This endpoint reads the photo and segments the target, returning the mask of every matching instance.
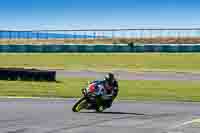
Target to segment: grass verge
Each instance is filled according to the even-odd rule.
[[[120,81],[120,89],[119,98],[121,99],[144,100],[152,100],[177,101],[200,101],[200,83],[197,81]],[[66,98],[79,97],[81,96],[80,89],[83,88],[90,79],[82,78],[67,78],[65,79],[61,79],[57,82],[35,82],[13,81],[0,81],[0,96],[9,96],[30,97],[57,97]]]
[[[118,53],[112,54],[108,54],[104,53],[100,54],[85,53],[85,54],[76,53],[72,54],[73,53],[67,54],[52,54],[48,53],[34,54],[11,54],[5,53],[0,55],[0,67],[26,67],[45,68],[73,70],[73,71],[82,70],[106,71],[122,70],[129,71],[168,71],[191,72],[200,72],[200,64],[199,60],[200,58],[200,54],[196,53],[170,53],[172,54],[166,53],[138,53],[122,54]]]

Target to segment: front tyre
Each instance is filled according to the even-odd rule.
[[[86,98],[87,97],[82,97],[81,99],[76,102],[72,109],[73,112],[79,112],[83,109],[86,108],[87,103]]]

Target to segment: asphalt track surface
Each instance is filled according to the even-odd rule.
[[[114,71],[117,77],[117,79],[124,80],[183,80],[200,80],[200,73],[196,73],[182,72],[134,72],[118,71]],[[56,70],[56,73],[57,77],[74,77],[91,78],[102,78],[107,73],[105,72],[86,71],[82,71],[72,72],[64,70]]]
[[[71,109],[76,100],[70,99],[12,99],[0,98],[0,133],[100,133],[104,132],[117,133],[200,133],[200,103],[174,102],[150,102],[128,101],[116,101],[111,108],[102,113],[98,113],[90,111],[85,111],[81,113],[75,113],[71,111]],[[200,80],[200,74],[189,73],[161,72],[133,72],[115,71],[114,73],[117,75],[118,79],[127,80]],[[57,70],[57,77],[73,77],[96,78],[101,78],[107,73],[101,72],[84,71],[76,72],[72,72],[61,70]]]
[[[81,113],[75,113],[71,111],[71,109],[76,100],[70,99],[59,99],[17,99],[7,99],[3,98],[5,99],[0,99],[0,133],[100,133],[104,132],[117,133],[200,133],[200,103],[166,102],[148,102],[126,101],[117,101],[114,103],[112,108],[107,110],[103,113],[97,113],[90,111],[85,111]]]

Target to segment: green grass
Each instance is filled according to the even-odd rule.
[[[121,81],[119,82],[120,86],[120,89],[119,98],[122,99],[148,100],[156,100],[179,101],[200,101],[200,82],[196,81]],[[60,79],[59,82],[35,82],[13,81],[0,81],[0,96],[12,96],[33,97],[63,97],[68,98],[75,97],[79,97],[81,96],[80,89],[84,87],[89,79],[81,78],[68,78],[64,79]]]
[[[116,70],[139,71],[183,71],[196,72],[200,71],[200,54],[196,53],[185,54],[183,53],[176,54],[176,53],[171,54],[163,53],[148,53],[118,54],[120,53],[112,54],[56,54],[51,54],[0,54],[0,67],[27,67],[50,68],[57,68],[69,70],[88,70],[109,71]]]

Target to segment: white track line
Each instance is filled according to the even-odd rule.
[[[190,121],[187,121],[176,126],[175,128],[181,127],[186,125],[196,123],[200,123],[200,119],[194,119]]]
[[[21,97],[7,96],[0,96],[0,99],[39,99],[43,100],[41,99],[46,100],[44,99],[49,100],[47,99],[52,100],[74,100],[78,98],[58,98],[54,97],[56,98],[52,97]]]

